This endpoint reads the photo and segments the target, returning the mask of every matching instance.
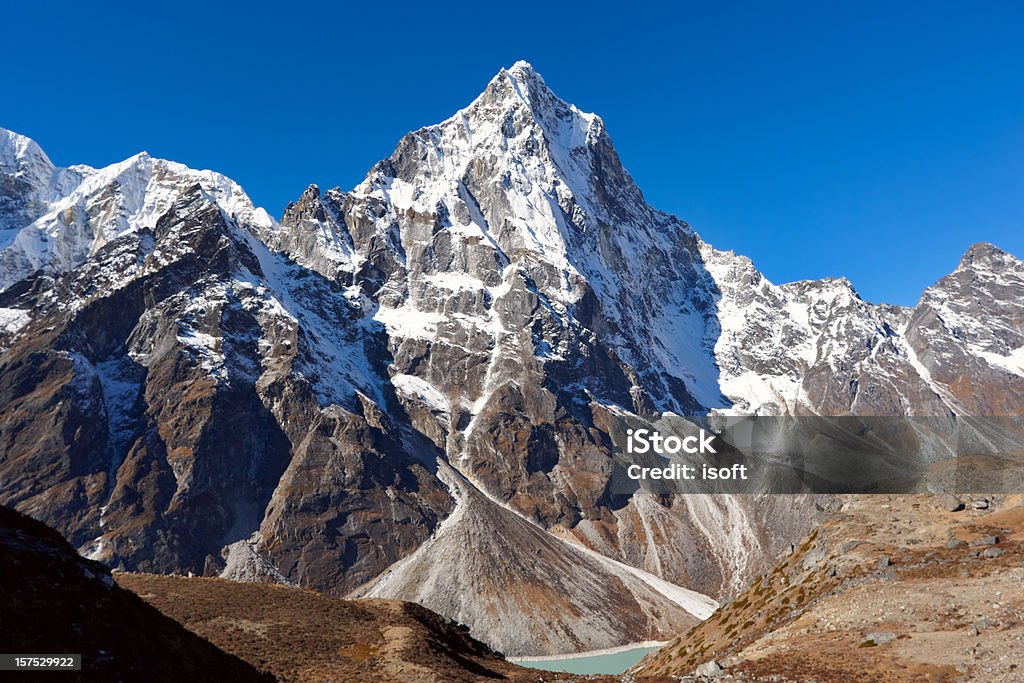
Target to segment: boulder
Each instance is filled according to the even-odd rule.
[[[999,543],[1000,539],[998,536],[992,535],[986,535],[970,541],[970,545],[973,547],[995,545]]]
[[[723,669],[719,663],[714,660],[710,660],[698,666],[694,671],[695,675],[705,677],[717,677],[723,674]]]
[[[949,512],[955,512],[963,510],[965,507],[964,503],[954,495],[949,493],[942,493],[937,500],[937,506]]]
[[[892,632],[873,632],[867,634],[861,644],[862,647],[870,647],[876,645],[882,645],[891,642],[897,638],[896,634]]]

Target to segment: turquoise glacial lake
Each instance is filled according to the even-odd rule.
[[[637,647],[613,653],[588,656],[571,657],[563,659],[551,659],[527,661],[511,659],[513,663],[526,667],[550,671],[578,674],[620,674],[638,662],[649,653],[659,649],[658,647]]]

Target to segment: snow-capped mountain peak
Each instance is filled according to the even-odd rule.
[[[747,258],[706,245],[684,221],[651,208],[623,167],[600,120],[558,99],[528,63],[498,73],[477,98],[446,121],[412,132],[350,192],[309,187],[276,224],[229,179],[141,154],[106,168],[54,169],[31,142],[6,135],[0,190],[0,438],[9,457],[0,459],[0,502],[31,508],[71,537],[84,553],[131,570],[186,572],[288,581],[343,595],[373,579],[373,594],[419,600],[472,627],[506,651],[521,651],[543,623],[548,653],[650,638],[689,621],[675,583],[718,595],[757,573],[811,519],[776,497],[686,496],[671,502],[617,493],[611,478],[617,420],[657,422],[666,412],[701,417],[715,410],[756,414],[879,415],[1019,414],[1024,403],[1024,277],[1019,260],[980,244],[913,309],[866,303],[844,278],[773,285]],[[545,585],[553,575],[565,579],[538,600],[509,602],[509,587]]]
[[[552,137],[551,143],[569,144],[585,142],[577,138],[565,138],[565,131],[569,129],[578,136],[587,134],[592,126],[600,127],[604,125],[596,114],[583,112],[560,98],[548,87],[544,79],[527,61],[517,61],[512,67],[500,70],[480,96],[465,109],[458,112],[456,116],[480,110],[485,107],[496,107],[505,111],[511,106],[518,106],[526,109],[532,116]]]
[[[991,273],[1006,273],[1015,271],[1020,274],[1022,267],[1022,261],[993,245],[986,242],[980,242],[971,246],[961,259],[958,265],[958,270],[970,269],[979,272],[983,271]]]
[[[198,185],[212,196],[225,213],[253,231],[265,231],[273,228],[274,222],[264,210],[255,206],[235,182],[218,173],[206,170],[197,171],[178,163],[155,158],[145,151],[101,169],[78,165],[68,168],[55,168],[37,144],[26,137],[5,131],[0,136],[0,167],[12,189],[8,192],[0,185],[0,291],[36,271],[64,272],[73,268],[120,235],[152,226],[191,186]]]
[[[54,166],[42,149],[32,140],[27,137],[6,129],[0,128],[0,173],[25,181],[33,188],[39,188],[47,183],[54,171]]]

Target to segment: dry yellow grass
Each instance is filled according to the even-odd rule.
[[[225,650],[288,683],[311,683],[365,681],[387,683],[501,681],[524,683],[575,681],[578,677],[529,669],[513,665],[469,635],[465,629],[416,604],[389,600],[342,600],[308,590],[275,585],[238,583],[214,578],[192,578],[123,573],[116,575],[117,582],[184,626]],[[588,681],[614,681],[617,677],[587,677]]]

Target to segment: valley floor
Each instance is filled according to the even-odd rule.
[[[114,573],[119,590],[103,566],[80,557],[53,530],[0,507],[0,542],[11,561],[0,565],[0,601],[24,619],[0,627],[11,650],[30,651],[39,638],[62,651],[82,651],[90,667],[116,666],[121,680],[161,680],[182,666],[173,653],[189,652],[188,661],[203,671],[234,668],[233,681],[274,679],[291,682],[376,681],[387,683],[506,681],[521,683],[584,681],[639,683],[678,681],[829,683],[945,681],[1015,683],[1024,679],[1024,565],[1020,549],[1024,533],[1024,495],[964,497],[965,509],[952,510],[956,502],[936,496],[872,496],[848,497],[840,509],[781,558],[777,566],[704,620],[621,676],[580,676],[519,667],[468,634],[468,629],[413,603],[381,599],[342,600],[302,588],[208,578]],[[157,661],[165,677],[142,676],[135,660]],[[91,627],[86,638],[75,629],[84,608]],[[146,645],[124,645],[144,633]],[[61,608],[75,613],[54,620]]]

